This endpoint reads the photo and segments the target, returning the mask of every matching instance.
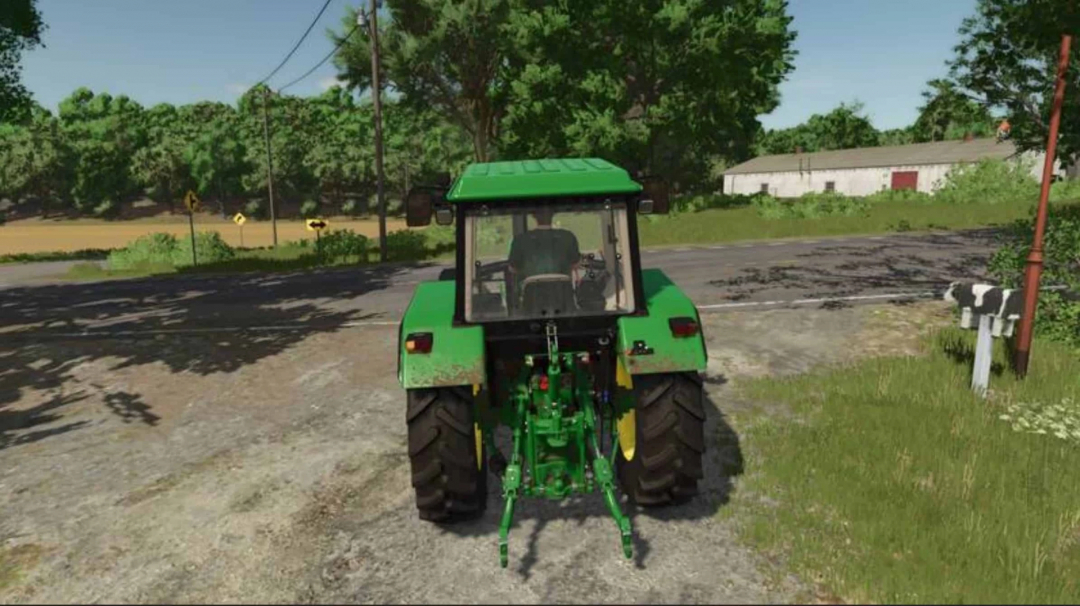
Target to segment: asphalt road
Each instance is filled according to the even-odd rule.
[[[61,282],[54,277],[68,268],[62,263],[0,267],[0,329],[35,325],[50,334],[90,330],[131,331],[194,331],[238,328],[287,329],[292,326],[321,330],[353,325],[396,323],[408,304],[416,283],[435,279],[446,264],[427,263],[336,269],[286,274],[196,275],[83,283]],[[994,247],[993,233],[985,229],[971,232],[777,241],[643,250],[643,266],[661,268],[689,294],[702,311],[794,305],[834,305],[887,300],[893,295],[908,297],[930,296],[943,290],[950,281],[985,279],[986,263]]]
[[[598,495],[557,503],[523,499],[510,539],[511,569],[498,568],[496,542],[501,498],[497,481],[489,479],[488,511],[481,520],[446,528],[417,521],[410,480],[403,395],[395,377],[396,324],[417,282],[436,278],[443,265],[386,266],[285,274],[173,277],[88,283],[55,282],[47,277],[63,265],[0,267],[0,375],[0,599],[0,603],[252,603],[814,603],[812,589],[787,574],[772,580],[772,557],[738,539],[736,524],[719,513],[755,496],[738,490],[745,436],[733,387],[745,378],[795,373],[870,351],[896,353],[925,313],[941,311],[945,304],[839,308],[838,298],[853,303],[938,290],[954,279],[981,279],[992,244],[984,233],[745,244],[645,252],[645,266],[662,268],[708,312],[702,319],[709,355],[705,377],[707,457],[701,497],[683,507],[651,512],[627,508],[635,529],[635,559],[622,559],[613,523]],[[813,309],[779,310],[789,304]]]

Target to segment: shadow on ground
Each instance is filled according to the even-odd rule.
[[[394,275],[422,266],[415,264],[301,273],[155,278],[5,289],[0,304],[0,449],[36,441],[83,427],[86,421],[62,423],[64,410],[95,393],[103,393],[106,406],[124,422],[154,425],[160,420],[140,394],[78,383],[74,372],[83,363],[105,363],[108,371],[150,364],[164,364],[170,372],[198,374],[229,373],[286,350],[313,334],[336,331],[346,323],[378,316],[361,310],[337,311],[326,304],[386,288]],[[17,406],[28,389],[46,394],[33,406]]]
[[[921,290],[941,293],[954,280],[985,280],[989,254],[970,252],[973,241],[991,242],[999,233],[992,230],[978,230],[974,232],[904,236],[893,236],[879,245],[820,245],[798,255],[797,259],[814,259],[814,266],[798,262],[765,268],[747,267],[737,277],[710,281],[710,285],[725,291],[724,299],[740,301],[767,291],[784,290],[797,290],[812,298],[841,297],[861,294],[876,290],[899,291]]]
[[[636,567],[645,568],[652,554],[651,546],[638,530],[638,521],[645,517],[666,521],[691,521],[711,518],[729,502],[733,489],[733,479],[743,473],[744,460],[738,436],[712,398],[706,395],[705,400],[706,419],[705,423],[706,451],[703,466],[704,477],[699,483],[699,494],[687,504],[658,508],[644,508],[631,505],[624,496],[621,500],[623,512],[629,515],[635,528],[633,561]],[[546,557],[539,549],[539,537],[544,532],[559,532],[545,527],[553,520],[570,520],[581,526],[587,519],[599,517],[610,521],[610,548],[614,554],[621,551],[618,531],[601,495],[598,491],[589,495],[583,495],[560,501],[523,497],[517,501],[511,535],[523,532],[522,521],[533,520],[525,553],[510,552],[510,565],[525,581],[530,578],[535,565]],[[493,564],[497,556],[497,537],[503,502],[499,479],[491,474],[488,479],[488,506],[483,518],[443,526],[444,531],[461,536],[485,536],[491,539]],[[509,452],[509,441],[497,440],[501,451]],[[611,445],[604,445],[605,452],[610,452]],[[717,385],[727,381],[719,377]]]

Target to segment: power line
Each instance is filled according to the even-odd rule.
[[[333,0],[326,0],[322,7],[301,38],[297,42],[292,49],[275,69],[267,76],[261,80],[258,84],[262,84],[266,82],[276,74],[287,62],[293,55],[312,30],[332,1]]]
[[[348,32],[346,36],[340,40],[333,50],[329,53],[318,63],[302,75],[288,83],[278,88],[277,92],[281,92],[309,76],[333,56],[355,32],[359,29],[359,25],[354,25],[352,29]]]

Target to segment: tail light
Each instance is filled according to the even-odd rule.
[[[407,336],[405,343],[405,348],[407,352],[411,354],[416,353],[427,354],[431,352],[433,345],[433,335],[430,333],[413,333]]]
[[[539,379],[539,384],[538,386],[541,391],[547,391],[549,387],[549,379],[547,375],[541,375]]]
[[[687,317],[678,317],[669,319],[669,326],[673,335],[678,338],[685,338],[694,336],[698,334],[700,329],[698,322],[695,319]]]

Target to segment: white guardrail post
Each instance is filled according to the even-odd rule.
[[[1012,335],[1016,321],[1020,318],[1023,305],[1023,291],[1004,289],[995,286],[982,284],[964,284],[954,281],[944,293],[944,300],[957,303],[961,311],[961,328],[969,329],[976,328],[974,320],[977,321],[977,337],[971,387],[974,392],[983,398],[987,394],[992,360],[993,338]]]

